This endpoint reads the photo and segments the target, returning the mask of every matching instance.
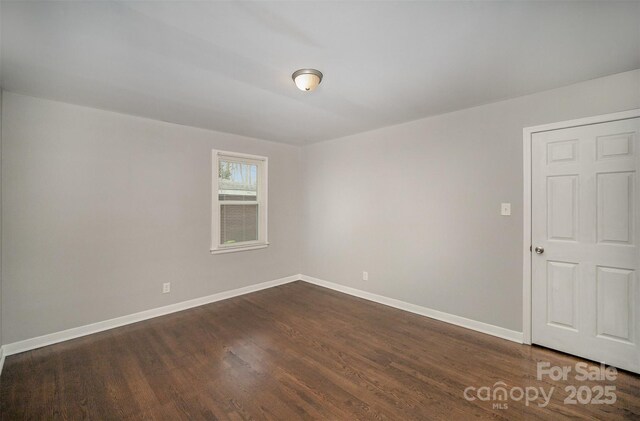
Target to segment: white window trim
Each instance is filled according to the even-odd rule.
[[[268,232],[268,157],[217,150],[212,150],[212,193],[211,248],[210,250],[211,254],[218,254],[259,249],[266,248],[269,244],[267,236]],[[258,187],[257,202],[249,202],[258,204],[258,240],[232,244],[228,245],[220,244],[220,208],[221,202],[218,197],[219,185],[218,176],[219,160],[223,157],[228,160],[245,163],[258,164]],[[227,204],[248,204],[248,202],[223,201]]]

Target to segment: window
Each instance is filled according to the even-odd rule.
[[[212,241],[211,252],[215,254],[267,247],[267,158],[263,157],[213,150],[213,166]]]

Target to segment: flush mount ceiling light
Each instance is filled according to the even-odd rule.
[[[296,71],[292,74],[292,78],[298,88],[303,91],[312,91],[319,85],[321,81],[323,76],[321,72],[315,69],[301,69]]]

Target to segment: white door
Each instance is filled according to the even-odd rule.
[[[637,172],[640,168],[640,118],[629,119],[537,133],[532,138],[532,310],[532,339],[534,343],[635,372],[640,372],[640,287],[638,276],[640,264],[640,185]]]

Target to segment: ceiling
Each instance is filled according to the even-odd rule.
[[[1,1],[1,86],[6,90],[182,124],[294,144],[304,144],[329,139],[620,72],[640,68],[640,2],[392,2],[186,2],[130,2],[108,1],[67,2]],[[297,91],[290,77],[294,69],[313,67],[323,71],[325,78],[315,93]]]

